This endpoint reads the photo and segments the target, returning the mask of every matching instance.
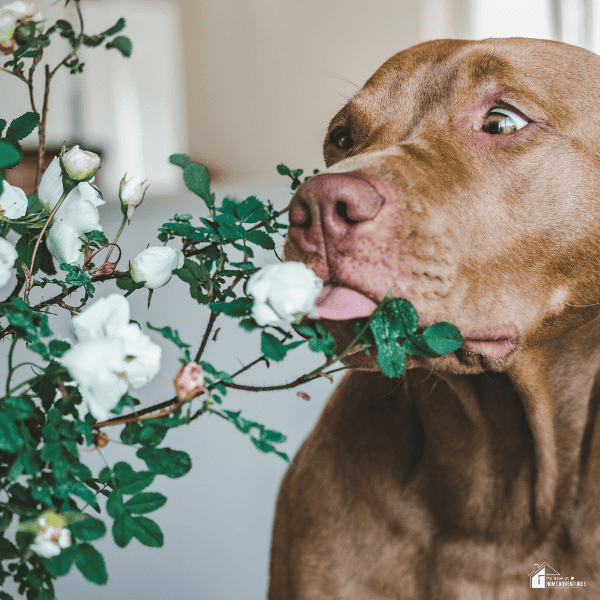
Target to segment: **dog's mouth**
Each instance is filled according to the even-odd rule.
[[[315,309],[320,318],[330,320],[340,321],[368,317],[373,313],[377,306],[375,302],[360,292],[343,286],[337,286],[325,285],[321,294],[316,303]]]
[[[516,346],[519,336],[517,328],[509,326],[502,327],[476,332],[472,332],[466,335],[462,347],[467,350],[481,354],[491,359],[501,359],[506,357]]]
[[[321,294],[317,301],[315,309],[321,319],[336,321],[347,321],[353,319],[369,317],[378,306],[376,302],[359,291],[342,286],[325,285]],[[496,360],[505,358],[515,347],[519,338],[518,330],[510,325],[496,328],[471,332],[464,336],[463,349],[480,354],[490,359]]]

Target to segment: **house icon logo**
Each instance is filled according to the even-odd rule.
[[[556,571],[552,567],[545,562],[541,564],[535,564],[534,569],[529,575],[531,588],[547,588],[547,577],[549,576],[553,579],[561,574]]]

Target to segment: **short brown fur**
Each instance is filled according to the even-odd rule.
[[[579,48],[542,40],[497,39],[480,41],[438,40],[413,47],[389,59],[330,123],[330,131],[343,126],[351,132],[355,143],[349,150],[338,149],[327,134],[324,150],[328,173],[356,173],[374,183],[386,201],[377,218],[354,228],[343,251],[323,233],[313,251],[305,251],[292,226],[285,247],[286,259],[307,262],[329,284],[344,284],[380,301],[391,287],[414,304],[424,326],[443,321],[454,323],[464,333],[510,324],[519,331],[519,342],[507,357],[498,361],[463,349],[445,357],[411,359],[403,379],[384,378],[372,357],[351,357],[362,368],[345,376],[294,460],[300,469],[287,471],[279,494],[272,546],[270,600],[503,600],[565,598],[600,599],[600,419],[600,77],[600,57]],[[532,122],[516,134],[491,136],[480,129],[488,110],[506,103],[522,112]],[[530,589],[528,574],[541,562],[588,584],[582,589]],[[345,322],[328,322],[340,345],[349,340],[352,331]]]

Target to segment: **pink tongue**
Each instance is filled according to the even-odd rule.
[[[325,286],[321,295],[317,301],[316,311],[322,319],[337,320],[346,320],[363,317],[367,317],[371,315],[377,306],[374,302],[362,294],[354,290],[348,288],[336,286]]]

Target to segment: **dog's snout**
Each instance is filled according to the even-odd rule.
[[[353,174],[323,174],[311,178],[299,187],[290,205],[290,221],[291,233],[306,250],[313,250],[324,237],[335,243],[339,243],[351,233],[357,225],[375,219],[384,203],[384,199],[370,182]]]

